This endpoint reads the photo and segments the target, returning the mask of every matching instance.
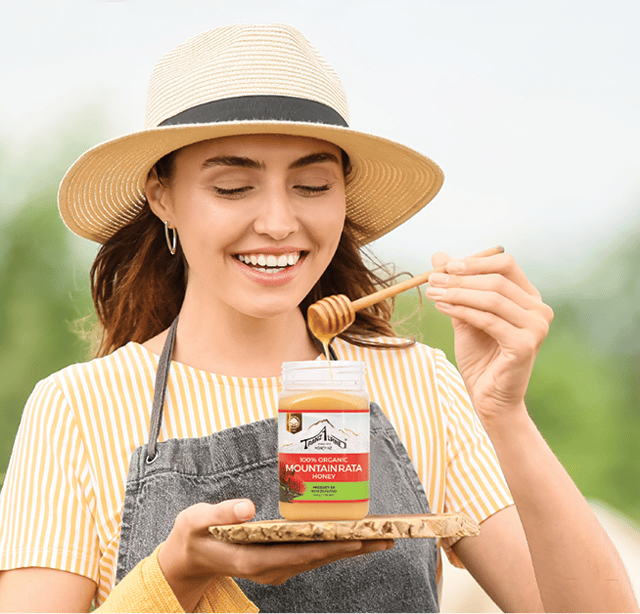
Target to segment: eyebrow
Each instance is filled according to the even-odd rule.
[[[235,156],[217,156],[215,157],[209,158],[203,162],[201,169],[204,170],[211,167],[218,166],[240,167],[254,169],[264,169],[264,164],[247,157]]]
[[[255,160],[247,157],[239,156],[215,156],[204,161],[200,169],[204,170],[216,166],[224,166],[245,168],[261,170],[265,169],[264,163]],[[336,155],[328,152],[319,152],[310,154],[296,160],[289,165],[289,169],[298,169],[318,163],[327,162],[333,162],[338,165],[341,165]]]
[[[336,155],[328,152],[318,152],[303,157],[293,162],[289,167],[291,169],[297,169],[317,163],[327,162],[333,162],[338,165],[341,165]]]

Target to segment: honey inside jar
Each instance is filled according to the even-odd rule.
[[[364,377],[354,385],[353,373],[348,374],[347,382],[339,382],[345,375],[345,369],[353,371],[355,365],[363,375],[365,365],[334,360],[330,376],[327,364],[312,361],[307,363],[287,363],[305,365],[307,380],[309,372],[321,373],[317,381],[297,382],[287,387],[286,376],[283,391],[279,397],[278,432],[279,450],[280,514],[288,520],[352,520],[366,517],[369,507],[369,400],[364,385]],[[331,387],[323,388],[322,377],[330,377]],[[340,390],[340,386],[354,390]],[[308,389],[291,390],[304,387]]]

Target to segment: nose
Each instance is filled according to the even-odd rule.
[[[297,230],[299,225],[298,219],[293,204],[285,190],[273,189],[265,197],[259,208],[254,223],[254,230],[259,234],[268,236],[276,241],[280,241],[286,238]]]

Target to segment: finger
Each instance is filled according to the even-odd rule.
[[[470,275],[497,274],[502,275],[516,284],[530,295],[540,297],[540,294],[537,289],[528,279],[511,254],[505,253],[481,258],[467,258],[459,260],[451,260],[447,261],[445,267],[447,273],[466,276]]]
[[[465,312],[453,307],[464,307],[492,315],[517,329],[526,330],[540,340],[544,339],[553,318],[553,311],[537,296],[533,296],[503,275],[495,273],[469,276],[436,273],[431,276],[430,284],[425,293],[428,298],[435,301],[438,309],[456,319],[471,324],[470,315],[462,316]],[[476,315],[475,320],[475,327],[490,335],[496,340],[507,343],[508,336],[514,332],[485,315]]]
[[[252,501],[246,499],[240,500],[233,504],[233,513],[235,517],[235,522],[244,522],[249,520],[255,516],[256,510],[255,506]]]
[[[362,551],[364,544],[360,541],[328,541],[324,542],[316,542],[257,544],[238,546],[238,550],[244,558],[244,563],[251,569],[254,574],[258,574],[262,571],[277,568],[297,568],[322,565],[324,561],[333,560],[346,557],[352,554],[356,555]]]
[[[434,305],[440,311],[450,316],[456,321],[469,325],[494,339],[502,348],[511,350],[516,355],[522,356],[531,354],[537,351],[548,332],[549,326],[547,322],[529,312],[522,310],[522,321],[513,324],[506,317],[462,304],[454,304],[438,301]],[[518,315],[510,317],[517,320]]]
[[[343,559],[388,549],[393,547],[393,540],[376,540],[372,541],[315,542],[309,543],[257,545],[251,546],[241,546],[239,556],[236,560],[238,567],[238,577],[245,577],[261,583],[278,584],[297,574]]]
[[[474,299],[479,299],[477,306],[481,309],[495,312],[502,297],[523,309],[537,312],[545,317],[550,310],[539,297],[531,294],[515,283],[504,276],[496,273],[470,276],[441,273],[433,273],[429,280],[429,287],[424,291],[428,299],[456,303],[461,302],[473,307]],[[457,288],[464,290],[470,290],[488,293],[486,297],[482,297],[478,294],[469,294],[465,300],[459,297],[464,297],[464,292],[455,292]],[[509,321],[519,326],[521,315]]]
[[[444,252],[435,252],[432,257],[432,268],[437,269],[443,267],[447,262],[451,260],[451,256]]]
[[[218,504],[210,505],[207,511],[207,518],[211,520],[211,524],[233,524],[247,521],[254,517],[256,511],[255,506],[251,500],[247,499],[234,499],[224,501]]]
[[[255,506],[251,500],[247,499],[232,499],[216,504],[199,503],[189,507],[182,511],[178,516],[175,523],[183,525],[188,529],[195,532],[207,530],[209,526],[228,524],[234,524],[247,521],[254,517],[256,511]]]
[[[431,299],[444,304],[450,305],[451,307],[462,306],[476,310],[490,313],[518,328],[526,327],[527,323],[526,311],[516,303],[493,291],[479,290],[464,288],[447,288],[432,287],[427,292],[427,296]]]
[[[444,295],[438,299],[440,311],[446,304],[450,307],[444,307],[448,314],[459,319],[460,312],[453,309],[457,307],[463,307],[485,314],[505,323],[514,329],[522,331],[531,331],[545,338],[549,324],[538,310],[525,308],[497,293],[489,291],[454,288],[445,291]],[[492,323],[491,331],[485,326],[477,327],[490,334],[497,340],[504,340],[504,334],[515,332],[503,327],[499,329],[502,334],[498,334],[497,323],[491,318],[483,316],[482,322]]]

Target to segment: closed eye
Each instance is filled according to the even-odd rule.
[[[296,185],[293,187],[303,193],[306,193],[312,195],[319,194],[327,191],[331,188],[331,184],[320,185],[322,186],[302,185]]]
[[[235,197],[239,197],[247,193],[253,189],[251,186],[246,186],[235,188],[228,189],[214,186],[213,188],[216,193],[221,196],[231,198]]]

